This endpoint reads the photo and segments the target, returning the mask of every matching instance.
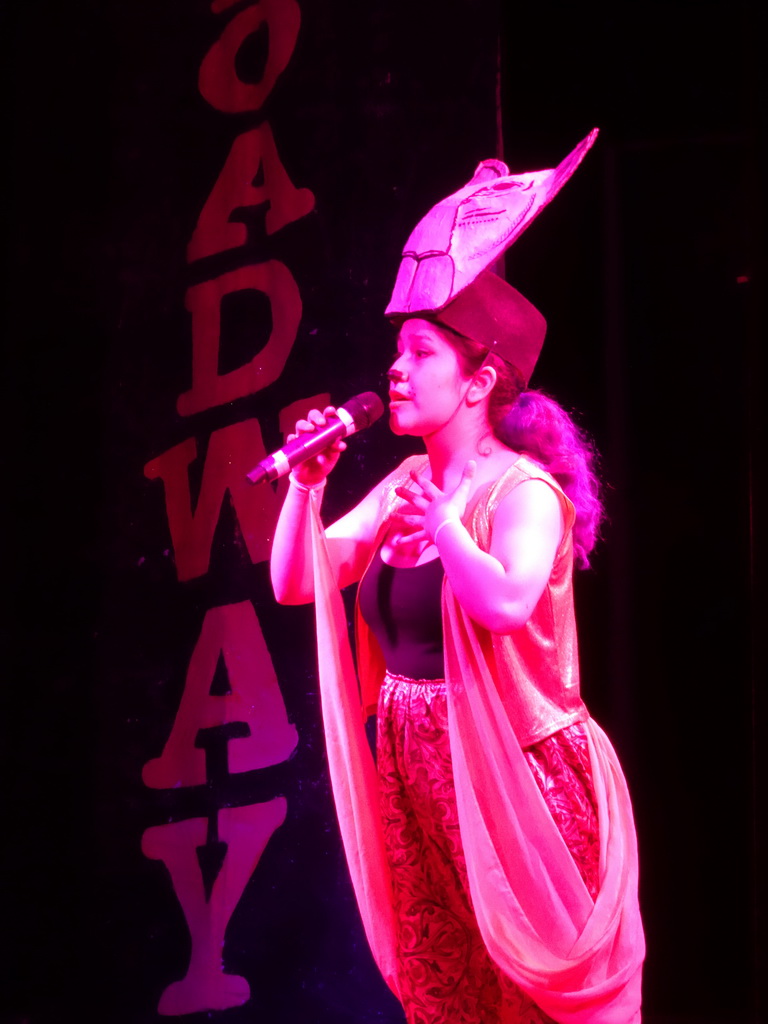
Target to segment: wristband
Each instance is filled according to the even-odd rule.
[[[455,524],[462,525],[460,520],[454,517],[449,517],[444,520],[438,525],[433,534],[432,541],[436,544],[439,533],[443,528],[451,524]]]
[[[296,479],[291,472],[288,477],[290,486],[296,490],[303,493],[309,494],[320,491],[326,487],[327,477],[317,484],[307,485],[302,483]]]

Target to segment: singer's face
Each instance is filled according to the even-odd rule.
[[[456,352],[440,329],[429,321],[420,319],[410,319],[404,322],[398,335],[397,356],[389,372],[390,384],[389,398],[390,426],[395,434],[427,437],[435,433],[452,418],[463,399],[468,378],[463,376]]]

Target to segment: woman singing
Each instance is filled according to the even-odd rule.
[[[295,468],[277,528],[270,567],[277,600],[286,604],[318,602],[319,657],[329,763],[347,857],[371,948],[411,1024],[537,1024],[552,1020],[572,1024],[633,1024],[639,1020],[642,932],[637,905],[637,864],[631,806],[615,753],[581,701],[572,586],[573,565],[586,566],[600,526],[601,508],[590,445],[556,401],[526,387],[544,338],[544,318],[522,295],[489,270],[483,270],[443,306],[396,316],[397,350],[390,372],[389,415],[393,433],[423,438],[426,454],[408,459],[341,519],[323,531],[317,514],[326,479],[346,446],[342,441]],[[364,710],[378,712],[376,768],[365,745],[357,684],[352,676],[335,589],[358,582],[357,665]],[[335,411],[327,407],[296,423],[296,434],[315,432]]]

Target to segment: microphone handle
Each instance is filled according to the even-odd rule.
[[[339,438],[347,436],[355,432],[357,428],[354,419],[343,406],[336,409],[336,419],[316,434],[303,435],[286,444],[280,449],[260,461],[247,477],[251,483],[255,484],[265,480],[274,481],[288,474],[293,467],[317,455]]]

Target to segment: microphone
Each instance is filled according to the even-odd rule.
[[[296,465],[320,453],[337,439],[348,436],[367,427],[378,419],[384,413],[384,405],[379,396],[372,392],[365,392],[352,398],[336,410],[336,416],[328,419],[326,426],[314,433],[299,436],[259,462],[247,476],[251,483],[255,484],[265,480],[273,481],[285,475]]]

